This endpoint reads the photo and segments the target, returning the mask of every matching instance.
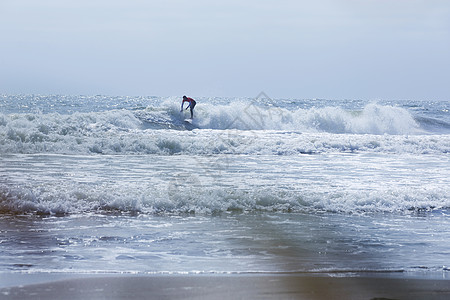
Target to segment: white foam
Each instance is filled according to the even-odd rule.
[[[328,107],[305,109],[299,109],[292,111],[277,107],[263,107],[243,102],[236,102],[226,105],[220,105],[202,104],[197,107],[200,128],[215,129],[267,130],[293,130],[311,132],[370,134],[414,134],[423,133],[410,113],[403,108],[379,105],[374,103],[366,105],[362,111],[347,111],[338,107]]]
[[[361,190],[345,191],[325,189],[315,185],[316,191],[306,190],[302,192],[271,188],[256,188],[249,190],[234,188],[230,190],[228,186],[195,186],[196,190],[191,190],[186,186],[184,190],[168,185],[140,188],[136,184],[126,187],[119,184],[116,188],[98,185],[92,186],[71,184],[56,188],[47,187],[41,190],[12,187],[1,187],[0,210],[18,213],[36,212],[48,214],[56,214],[115,211],[124,212],[161,213],[212,213],[232,211],[283,211],[300,212],[311,211],[362,212],[390,212],[423,209],[445,209],[450,207],[450,195],[448,189],[440,192],[397,187],[393,190],[389,189],[381,189],[373,191]],[[129,194],[130,189],[133,193]]]
[[[266,130],[220,130],[204,129],[191,131],[139,129],[140,123],[133,115],[126,112],[111,112],[101,115],[62,116],[58,115],[22,115],[15,117],[7,117],[7,126],[0,126],[0,152],[5,153],[40,153],[85,154],[99,153],[108,154],[196,154],[200,155],[219,154],[262,154],[293,155],[307,153],[353,152],[406,153],[426,154],[450,152],[450,135],[385,135],[363,134],[337,134],[322,132],[309,132]]]
[[[208,213],[235,211],[300,211],[387,212],[423,209],[445,209],[450,207],[450,199],[448,158],[433,155],[417,157],[413,155],[384,155],[324,154],[319,156],[304,155],[298,157],[265,155],[257,157],[241,155],[226,155],[194,157],[190,156],[160,156],[152,158],[147,156],[97,156],[93,157],[58,155],[47,156],[35,155],[13,155],[2,159],[3,171],[7,176],[0,177],[0,210],[17,213],[34,212],[58,214],[109,211],[155,213]]]
[[[261,107],[245,102],[236,102],[226,105],[214,105],[206,103],[196,106],[193,127],[201,128],[188,132],[183,122],[184,116],[174,102],[168,100],[159,106],[135,111],[121,110],[63,115],[55,113],[45,114],[0,114],[0,152],[6,153],[113,154],[192,154],[205,155],[222,153],[227,154],[264,154],[293,155],[301,153],[360,152],[399,153],[413,153],[422,154],[450,152],[450,134],[423,134],[409,112],[401,108],[374,104],[369,104],[361,111],[350,112],[337,107],[288,110],[274,107]],[[158,131],[154,128],[166,128]]]

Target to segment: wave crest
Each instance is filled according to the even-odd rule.
[[[450,205],[448,191],[440,193],[413,191],[407,188],[394,190],[384,189],[377,191],[306,191],[266,188],[248,190],[236,189],[231,189],[227,186],[205,187],[201,186],[180,187],[174,182],[169,182],[165,185],[153,186],[149,188],[136,185],[132,186],[133,194],[129,194],[130,186],[113,187],[106,185],[66,184],[63,189],[49,186],[44,188],[30,190],[23,188],[0,186],[0,212],[4,213],[21,214],[26,213],[59,215],[92,212],[102,213],[115,212],[123,213],[170,214],[178,214],[193,213],[208,214],[234,211],[235,212],[271,211],[290,212],[325,211],[352,213],[357,212],[386,212],[448,209]]]
[[[408,111],[398,107],[369,104],[360,111],[347,111],[338,107],[330,107],[290,110],[267,106],[261,107],[243,102],[236,102],[225,105],[199,104],[193,124],[184,124],[184,116],[174,102],[163,102],[159,107],[144,108],[133,110],[121,110],[63,115],[57,113],[43,114],[0,114],[0,151],[4,153],[48,153],[81,154],[97,153],[108,154],[219,154],[267,154],[288,155],[302,153],[345,152],[360,151],[410,153],[450,153],[449,135],[420,135],[423,131]]]
[[[366,105],[362,111],[347,111],[338,107],[328,107],[305,109],[298,109],[293,111],[276,107],[262,107],[245,103],[237,102],[227,105],[214,106],[209,104],[198,106],[198,124],[200,128],[211,129],[267,130],[294,130],[308,132],[346,133],[357,134],[414,134],[421,133],[420,127],[411,114],[403,108],[373,104]]]

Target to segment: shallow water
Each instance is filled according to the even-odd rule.
[[[0,221],[2,226],[2,271],[27,274],[42,273],[65,273],[100,274],[116,273],[137,274],[164,274],[291,273],[317,273],[333,275],[360,274],[377,272],[390,273],[400,272],[412,275],[423,273],[429,276],[448,278],[449,239],[450,235],[448,217],[444,211],[434,213],[399,215],[394,214],[346,215],[331,213],[312,214],[298,213],[225,213],[214,216],[132,216],[98,215],[59,217],[2,217]]]

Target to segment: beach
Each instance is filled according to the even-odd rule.
[[[218,276],[204,275],[189,276],[181,275],[163,275],[161,276],[118,276],[78,278],[0,289],[0,299],[303,299],[308,300],[343,299],[354,300],[368,299],[422,299],[426,300],[449,299],[450,295],[450,285],[448,280],[414,279],[379,277],[325,277],[294,275],[222,275]]]

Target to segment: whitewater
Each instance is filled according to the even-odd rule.
[[[448,101],[283,99],[273,99],[263,93],[253,98],[194,97],[197,103],[192,124],[184,121],[189,115],[188,111],[180,112],[181,97],[139,97],[32,95],[0,95],[0,276],[8,277],[12,274],[129,273],[137,274],[232,273],[287,273],[354,274],[380,272],[413,276],[449,277],[450,202],[450,106]]]

